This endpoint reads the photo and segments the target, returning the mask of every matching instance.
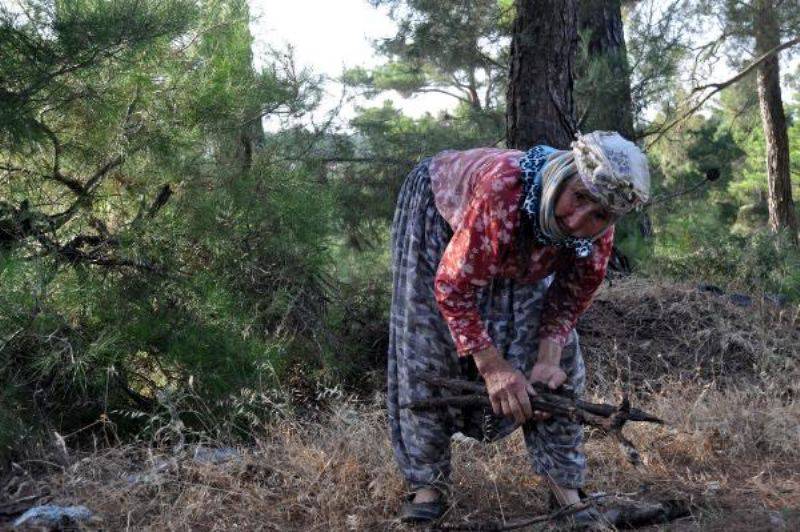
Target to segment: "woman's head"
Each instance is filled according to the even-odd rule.
[[[649,200],[650,186],[650,179],[647,159],[643,152],[633,143],[614,132],[598,131],[585,135],[578,135],[576,141],[572,142],[572,151],[578,176],[592,196],[608,210],[618,216],[622,215],[644,204]]]
[[[554,210],[555,220],[562,232],[576,238],[593,238],[601,233],[616,220],[616,216],[599,202],[587,189],[577,174],[574,174],[563,183],[557,196]]]
[[[541,207],[539,211],[539,225],[549,237],[558,240],[567,238],[594,239],[625,213],[643,204],[648,200],[650,179],[646,158],[636,145],[616,133],[597,131],[584,136],[579,135],[571,150],[553,152],[542,169],[542,186]]]

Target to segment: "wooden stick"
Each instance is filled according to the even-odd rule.
[[[567,392],[555,393],[535,382],[536,395],[530,395],[532,409],[568,418],[573,421],[596,428],[616,439],[629,462],[637,467],[641,466],[641,459],[635,445],[622,434],[622,429],[627,421],[636,421],[663,424],[663,420],[642,410],[632,408],[626,394],[619,406],[586,402]],[[404,404],[400,407],[418,410],[444,408],[450,406],[458,407],[471,406],[491,406],[485,386],[476,382],[442,377],[422,372],[419,378],[428,384],[457,392],[469,392],[468,394],[429,398]]]
[[[625,421],[639,421],[660,424],[665,423],[660,418],[638,409],[630,408],[626,398],[620,406],[600,403],[593,403],[577,399],[568,394],[554,393],[535,382],[536,396],[531,396],[533,408],[557,415],[566,415],[570,417],[576,417],[575,421],[581,421],[581,417],[587,413],[605,418],[610,418],[619,412],[622,407],[627,404]],[[473,395],[465,395],[435,398],[416,401],[401,405],[401,408],[422,409],[438,408],[444,406],[490,405],[488,394],[484,385],[476,382],[442,377],[422,372],[420,379],[432,385],[455,391],[464,391],[473,392]]]

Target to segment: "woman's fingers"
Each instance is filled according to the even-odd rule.
[[[517,423],[521,424],[525,422],[525,417],[524,413],[517,396],[513,394],[509,394],[508,399],[509,405],[511,409],[511,415]]]
[[[527,391],[524,388],[518,395],[518,401],[520,405],[524,419],[521,423],[531,418],[533,414],[533,410],[531,404]]]
[[[566,380],[566,374],[560,370],[553,373],[550,377],[548,382],[548,386],[551,390],[555,390],[561,386]]]
[[[511,417],[520,424],[522,424],[531,417],[533,413],[529,398],[524,385],[520,382],[511,385],[504,390],[503,396],[508,406],[509,410],[503,411],[506,416]]]
[[[490,400],[492,407],[493,413],[498,416],[503,415],[503,410],[501,402],[499,398],[495,395],[490,395]]]
[[[507,417],[512,417],[513,415],[507,396],[503,394],[500,399],[501,404],[502,406],[502,410],[501,414]]]
[[[531,382],[527,381],[526,384],[526,390],[530,398],[531,397],[535,397],[537,394]]]
[[[533,411],[529,394],[535,395],[532,385],[528,381],[523,373],[513,368],[506,363],[507,367],[501,367],[498,371],[488,372],[484,375],[494,415],[502,415],[513,419],[521,424],[533,416]]]

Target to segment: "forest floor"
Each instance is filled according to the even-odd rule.
[[[614,441],[590,430],[585,447],[591,464],[587,491],[638,492],[644,485],[647,491],[636,497],[652,500],[681,499],[691,503],[691,515],[660,527],[669,530],[800,530],[800,360],[800,322],[798,306],[779,307],[757,301],[746,307],[736,306],[728,296],[699,291],[693,286],[626,280],[604,287],[579,328],[590,377],[588,399],[616,403],[624,384],[629,386],[633,404],[667,420],[667,425],[630,424],[624,431],[642,454],[644,467],[630,467]],[[208,460],[198,460],[188,451],[178,454],[144,445],[120,445],[88,453],[69,452],[68,460],[49,467],[50,473],[27,476],[34,463],[21,464],[0,495],[0,503],[15,498],[64,505],[85,505],[97,515],[86,529],[129,530],[407,530],[393,519],[405,492],[392,456],[379,392],[374,398],[341,398],[329,400],[314,419],[288,418],[276,421],[256,437],[255,444]],[[495,522],[547,513],[546,487],[531,473],[519,430],[503,442],[484,444],[465,439],[453,442],[453,498],[444,522],[453,525]]]

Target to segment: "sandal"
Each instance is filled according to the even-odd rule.
[[[424,524],[436,521],[443,516],[447,508],[443,495],[440,494],[439,499],[435,501],[422,503],[414,503],[413,500],[416,494],[412,493],[406,499],[406,500],[401,506],[398,515],[399,520],[404,523]]]

